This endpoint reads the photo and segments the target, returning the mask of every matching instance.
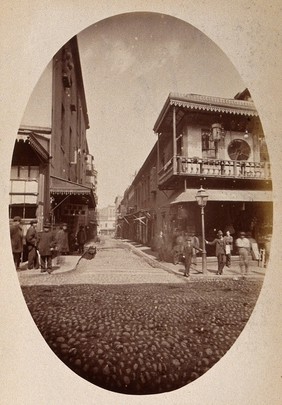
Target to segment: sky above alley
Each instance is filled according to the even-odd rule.
[[[78,40],[90,125],[88,132],[88,141],[90,150],[93,154],[98,172],[98,192],[99,208],[114,203],[115,196],[122,194],[132,181],[134,173],[140,168],[157,139],[153,131],[154,124],[170,92],[186,94],[192,93],[233,98],[238,92],[244,89],[244,85],[237,71],[221,50],[201,32],[185,22],[169,16],[153,13],[130,13],[112,17],[101,21],[89,27],[78,35]]]
[[[117,15],[98,22],[77,34],[86,99],[90,125],[87,135],[89,150],[94,157],[95,166],[98,172],[98,207],[101,208],[114,203],[115,197],[123,194],[132,181],[134,175],[140,168],[157,140],[157,136],[153,131],[154,124],[170,92],[185,94],[191,93],[232,98],[245,87],[237,71],[226,56],[208,37],[191,25],[173,17],[156,13],[144,13],[140,12]],[[52,67],[50,62],[44,71],[45,77],[49,75],[50,81],[39,80],[30,98],[22,123],[38,125],[37,121],[40,114],[43,126],[51,123],[51,113],[47,106],[51,99],[51,89],[45,86],[51,82]]]

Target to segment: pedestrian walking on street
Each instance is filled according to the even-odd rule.
[[[21,258],[23,250],[23,230],[21,224],[21,217],[17,216],[15,216],[13,220],[13,223],[10,228],[10,236],[12,249],[13,257],[15,265],[16,270],[19,270],[20,266]]]
[[[158,236],[157,244],[158,254],[158,260],[160,261],[164,261],[164,252],[165,244],[164,235],[162,231],[161,230]]]
[[[52,272],[52,255],[54,250],[56,246],[56,239],[52,231],[51,230],[51,225],[47,222],[46,222],[43,227],[43,232],[38,233],[38,248],[40,256],[40,262],[41,272],[45,272],[47,271],[50,275]]]
[[[183,256],[184,246],[185,239],[181,232],[178,229],[176,232],[175,240],[173,248],[173,253],[172,251],[173,257],[173,262],[175,265],[178,264]]]
[[[238,249],[239,255],[239,264],[241,272],[241,275],[248,274],[249,268],[249,257],[251,250],[251,244],[249,240],[246,236],[245,232],[240,232],[240,236],[236,241],[236,245]]]
[[[230,231],[228,230],[227,229],[226,234],[224,237],[225,242],[226,260],[226,265],[229,269],[231,265],[231,253],[233,249],[233,238],[230,234]]]
[[[67,224],[65,223],[63,223],[57,233],[56,237],[56,241],[57,247],[56,245],[57,251],[57,265],[62,264],[63,260],[62,259],[62,255],[65,255],[69,253],[69,244],[68,237]]]
[[[215,245],[216,249],[216,252],[215,252],[218,262],[218,269],[216,274],[218,275],[222,275],[224,266],[225,266],[226,262],[226,252],[225,247],[226,247],[224,238],[223,237],[223,233],[220,229],[217,234],[217,238],[216,238],[211,242],[206,241],[206,244],[211,245]]]
[[[195,266],[197,266],[197,251],[202,250],[200,249],[199,248],[200,244],[199,243],[199,238],[193,233],[191,242],[192,242],[193,247],[193,251],[192,264]]]
[[[37,252],[37,248],[38,236],[36,228],[37,220],[31,220],[30,222],[30,226],[27,231],[26,236],[26,241],[28,252],[28,269],[34,269],[32,268],[38,269],[39,267],[39,260]]]
[[[194,249],[198,250],[196,251],[201,251],[203,250],[198,247],[194,246],[192,243],[192,239],[190,238],[188,238],[185,243],[184,248],[184,256],[185,260],[184,262],[185,266],[184,275],[185,277],[189,277],[190,275],[190,269],[194,253]]]
[[[85,253],[84,252],[84,245],[86,241],[86,232],[85,234],[84,226],[81,225],[76,237],[78,245],[78,252],[81,254]]]

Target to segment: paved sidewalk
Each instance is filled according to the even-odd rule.
[[[81,257],[80,255],[65,255],[67,256],[62,256],[62,263],[59,265],[57,265],[56,260],[56,258],[52,260],[52,266],[53,270],[52,274],[61,274],[75,269],[77,264]],[[37,275],[41,276],[45,275],[49,273],[42,273],[40,272],[40,268],[38,269],[27,270],[27,262],[25,262],[20,265],[20,270],[18,270],[18,273],[20,273],[21,277],[25,277]]]
[[[142,245],[132,241],[123,239],[118,239],[116,242],[128,248],[133,252],[141,257],[153,267],[157,267],[179,276],[183,275],[184,271],[184,265],[180,263],[176,265],[172,263],[158,261],[157,256],[157,252],[152,251],[150,247]],[[207,275],[204,276],[202,272],[202,259],[200,255],[197,258],[197,266],[192,265],[190,271],[190,279],[198,279],[204,277],[214,278],[219,276],[216,275],[217,269],[217,261],[215,257],[209,257],[207,264]],[[53,274],[59,274],[71,271],[75,269],[81,257],[80,255],[68,255],[66,256],[62,256],[63,262],[59,267],[56,263],[56,259],[53,260]],[[236,278],[241,276],[239,265],[238,256],[234,256],[232,261],[231,268],[224,267],[222,278]],[[262,267],[259,267],[257,261],[250,261],[250,265],[248,278],[259,278],[264,277],[266,269]],[[21,270],[18,272],[21,274],[21,278],[36,275],[43,276],[39,269],[27,270],[27,262],[21,264]],[[103,245],[96,244],[90,241],[86,244],[85,248],[95,244],[98,250],[103,249]]]
[[[157,252],[153,251],[150,247],[142,245],[132,241],[120,239],[120,242],[125,244],[137,254],[143,257],[147,261],[154,267],[160,267],[167,271],[172,272],[178,275],[183,275],[184,271],[184,265],[180,263],[181,264],[174,265],[173,263],[165,262],[159,262],[157,258]],[[199,254],[197,257],[197,265],[192,265],[190,271],[190,279],[195,279],[205,277],[213,278],[220,277],[216,274],[217,270],[217,261],[216,257],[209,257],[207,260],[207,275],[204,276],[202,272],[202,259]],[[234,278],[241,277],[241,274],[239,264],[239,260],[238,256],[233,256],[232,259],[231,268],[225,267],[223,271],[223,275],[219,276],[222,278]],[[265,276],[266,269],[258,266],[258,261],[251,260],[250,262],[248,278],[261,278]]]
[[[75,270],[80,259],[81,259],[81,255],[77,253],[77,254],[61,256],[61,262],[59,266],[57,263],[57,258],[52,259],[52,267],[53,269],[52,274],[60,274]],[[40,275],[40,276],[48,274],[47,272],[41,273],[40,269],[36,269],[28,270],[27,267],[27,261],[20,264],[20,270],[16,271],[20,274],[21,279],[27,277],[36,275]],[[93,241],[88,241],[85,245],[85,252],[88,247],[95,245],[99,250],[99,245]],[[103,243],[100,245],[103,246]]]

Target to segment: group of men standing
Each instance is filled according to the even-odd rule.
[[[184,236],[180,234],[177,235],[175,245],[173,249],[173,263],[176,264],[182,259],[185,265],[184,276],[189,277],[190,273],[190,268],[192,264],[196,265],[196,256],[198,251],[202,252],[202,250],[199,246],[199,240],[195,234],[190,237],[186,235]],[[225,236],[220,229],[217,233],[217,237],[211,242],[205,240],[205,244],[215,246],[215,253],[218,263],[217,275],[222,275],[225,265],[229,268],[231,267],[231,257],[234,244],[233,237],[227,229]],[[249,259],[251,251],[251,245],[250,241],[246,236],[245,232],[240,232],[239,237],[235,240],[235,244],[238,250],[239,256],[239,264],[242,275],[248,274],[249,266]],[[158,240],[158,257],[160,261],[164,260],[165,241],[163,232],[161,230]]]
[[[62,256],[70,253],[68,228],[66,223],[62,224],[57,232],[51,231],[51,225],[48,221],[44,223],[42,232],[37,232],[37,220],[30,220],[30,226],[27,230],[25,239],[27,250],[27,269],[41,269],[41,272],[45,272],[52,273],[52,259],[56,256],[58,265],[63,264]],[[10,228],[10,234],[13,256],[16,269],[19,269],[24,247],[24,234],[20,217],[16,215]],[[84,250],[84,245],[86,242],[86,236],[83,225],[81,225],[76,236],[77,245],[79,254],[82,254]]]
[[[221,275],[223,274],[223,270],[225,266],[230,267],[231,265],[231,253],[233,249],[233,237],[231,236],[229,231],[227,231],[225,236],[223,236],[223,233],[220,229],[217,233],[217,237],[212,242],[204,241],[209,245],[215,245],[215,253],[217,258],[218,264],[218,269],[216,274]],[[251,251],[251,245],[250,241],[246,236],[245,232],[240,232],[239,236],[235,242],[239,255],[239,262],[240,270],[242,275],[248,274],[249,269],[249,259]]]
[[[231,266],[231,257],[233,249],[233,238],[230,233],[230,231],[226,231],[226,235],[223,235],[223,233],[220,229],[217,233],[217,237],[212,241],[210,242],[206,240],[205,243],[208,245],[215,245],[215,254],[217,258],[218,264],[217,275],[222,275],[224,267],[227,266],[229,269]],[[235,240],[235,244],[238,250],[239,256],[239,263],[241,274],[242,275],[248,274],[249,268],[249,261],[251,250],[251,245],[250,241],[246,236],[245,232],[240,232],[239,237]],[[195,256],[195,250],[202,251],[199,247],[198,242],[197,244],[193,243],[196,238],[188,238],[187,242],[184,248],[185,265],[185,269],[184,276],[189,276],[190,268],[192,261],[193,256]]]

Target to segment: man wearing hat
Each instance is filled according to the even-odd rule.
[[[43,232],[38,233],[38,249],[40,256],[40,260],[41,272],[45,272],[47,271],[50,275],[52,272],[52,253],[56,245],[56,241],[54,236],[51,230],[51,226],[49,222],[45,222],[43,226]]]
[[[13,219],[13,223],[10,228],[10,236],[14,261],[16,269],[19,269],[20,265],[21,257],[23,250],[23,230],[21,226],[21,217],[17,216],[16,215]]]
[[[184,275],[185,277],[189,277],[190,275],[190,268],[194,254],[194,249],[198,250],[199,251],[203,251],[200,248],[192,244],[192,238],[188,237],[185,243],[184,247],[184,251],[185,263],[184,261],[185,266]]]
[[[77,234],[77,238],[78,248],[79,253],[82,254],[84,253],[84,245],[86,241],[86,235],[84,230],[84,226],[82,225],[81,225]]]
[[[226,245],[225,241],[223,237],[223,233],[220,229],[217,234],[217,238],[216,238],[211,242],[206,241],[206,244],[211,245],[215,245],[216,247],[216,252],[215,252],[218,262],[218,270],[216,274],[218,275],[222,275],[223,269],[226,263]]]
[[[62,264],[63,262],[62,258],[61,256],[69,253],[68,230],[67,232],[67,223],[63,223],[60,227],[59,231],[57,233],[56,238],[58,254],[57,259],[57,264]]]
[[[36,228],[37,220],[35,219],[30,221],[30,226],[27,231],[26,236],[26,241],[28,252],[28,269],[34,269],[32,268],[38,269],[39,267],[39,263],[37,251],[37,241],[38,237]]]
[[[249,240],[246,236],[245,232],[240,232],[240,236],[236,241],[236,245],[238,249],[239,255],[239,264],[241,272],[242,275],[247,274],[248,274],[249,264],[249,257],[251,250],[251,244]]]

